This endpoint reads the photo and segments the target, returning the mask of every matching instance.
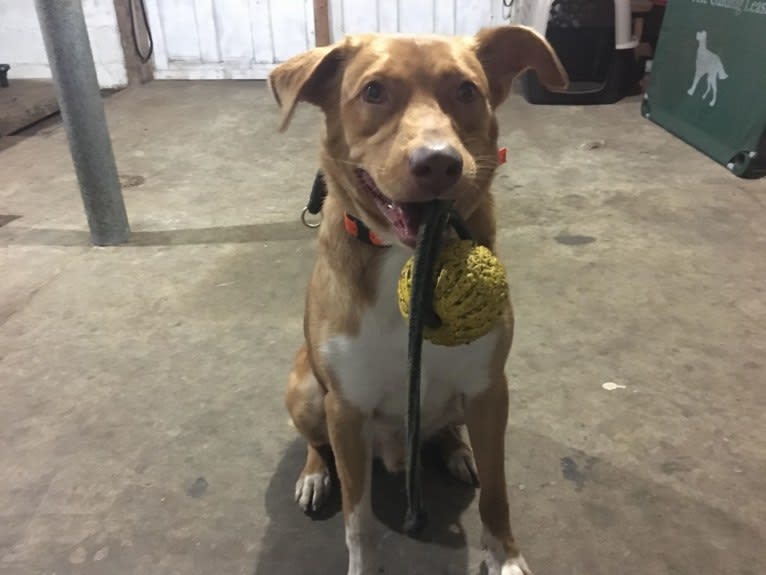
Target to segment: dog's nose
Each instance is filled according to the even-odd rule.
[[[446,191],[456,183],[462,174],[463,164],[462,156],[453,146],[446,144],[425,145],[414,149],[409,156],[409,165],[410,171],[420,186],[437,195]]]

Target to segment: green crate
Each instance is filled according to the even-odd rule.
[[[766,175],[766,0],[669,0],[652,66],[650,84],[642,106],[643,115],[706,154],[740,177],[757,177]]]

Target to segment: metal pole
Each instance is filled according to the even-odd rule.
[[[92,242],[97,245],[114,245],[127,242],[130,231],[102,102],[82,7],[81,0],[34,0],[56,88],[59,103],[90,229]]]

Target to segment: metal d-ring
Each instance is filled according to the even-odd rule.
[[[306,228],[315,229],[321,226],[321,213],[320,218],[317,222],[309,222],[307,219],[307,213],[309,213],[308,207],[304,207],[301,213],[301,221]]]

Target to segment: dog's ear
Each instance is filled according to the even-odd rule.
[[[269,84],[273,94],[282,111],[280,131],[284,131],[288,126],[298,102],[303,101],[325,108],[339,88],[341,64],[347,53],[347,43],[340,43],[329,46],[319,47],[293,57],[277,66],[269,75]]]
[[[480,30],[472,40],[475,52],[484,69],[490,85],[490,98],[492,107],[496,107],[504,101],[509,94],[513,78],[528,68],[534,69],[543,85],[553,91],[563,91],[568,85],[568,79],[565,71],[554,51],[545,38],[532,29],[524,26],[503,26]]]

